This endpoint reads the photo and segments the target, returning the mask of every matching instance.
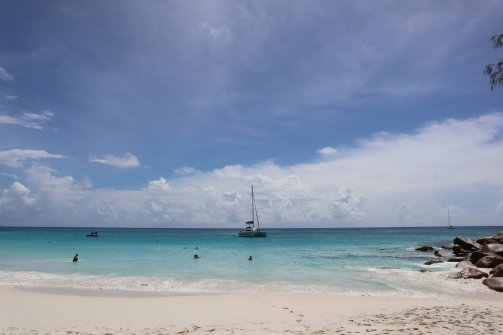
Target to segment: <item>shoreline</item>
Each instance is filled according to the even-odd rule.
[[[21,288],[13,286],[0,286],[0,316],[0,334],[78,333],[95,334],[131,334],[135,333],[166,334],[192,333],[197,334],[278,334],[288,332],[299,334],[330,334],[335,333],[348,334],[368,332],[379,334],[397,334],[405,332],[409,334],[471,334],[475,333],[496,334],[503,326],[500,316],[503,311],[503,299],[495,292],[494,299],[440,298],[436,299],[393,297],[348,296],[329,293],[296,293],[274,292],[155,296],[104,295],[99,291],[89,295],[63,290],[42,290]]]
[[[349,286],[305,283],[275,282],[246,282],[238,280],[214,279],[188,279],[180,280],[167,277],[151,276],[123,276],[51,273],[32,271],[0,271],[0,287],[16,287],[22,290],[66,295],[126,297],[155,297],[240,294],[238,293],[255,294],[280,293],[287,294],[326,294],[353,297],[365,296],[370,297],[410,298],[417,299],[441,298],[446,300],[459,298],[468,299],[474,298],[483,299],[491,298],[495,292],[480,284],[481,280],[471,279],[451,279],[458,270],[453,262],[445,262],[426,266],[422,265],[416,269],[406,269],[383,267],[367,269],[367,275],[373,277],[372,281],[367,283],[382,283],[387,285],[381,286],[366,286],[359,283]]]

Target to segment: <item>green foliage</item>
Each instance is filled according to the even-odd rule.
[[[491,90],[498,85],[503,85],[503,58],[494,64],[489,64],[485,66],[484,74],[488,75],[490,80]],[[494,35],[491,40],[495,49],[499,48],[503,46],[503,33],[498,35]]]

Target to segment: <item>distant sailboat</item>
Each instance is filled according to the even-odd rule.
[[[252,205],[252,220],[245,223],[245,228],[241,230],[240,231],[238,235],[240,237],[266,237],[267,235],[266,231],[261,230],[258,217],[258,213],[256,208],[256,204],[254,198],[253,185],[251,185]],[[255,218],[256,220],[257,227],[255,227]]]
[[[449,209],[448,211],[448,229],[453,229],[455,228],[451,223]]]

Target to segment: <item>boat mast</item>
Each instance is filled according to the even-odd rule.
[[[251,205],[252,213],[252,221],[254,224],[255,218],[254,201],[254,195],[253,188],[253,184],[251,185],[252,197],[252,207]]]
[[[255,225],[255,217],[257,221],[257,227],[260,228],[259,220],[258,215],[258,213],[256,207],[256,203],[254,197],[254,195],[253,184],[251,185],[252,195],[252,217],[253,221],[252,221]]]
[[[255,211],[255,215],[257,220],[257,226],[260,230],[259,218],[258,217],[258,212],[256,206],[255,200],[253,200],[254,204]]]
[[[451,222],[450,217],[449,208],[448,210],[448,225],[451,226]]]

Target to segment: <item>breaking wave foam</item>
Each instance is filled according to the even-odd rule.
[[[341,286],[320,284],[295,284],[284,282],[254,283],[235,280],[211,279],[183,280],[163,277],[149,276],[124,276],[104,275],[60,274],[29,271],[0,271],[0,285],[24,287],[29,288],[57,288],[87,290],[103,290],[150,293],[162,295],[205,294],[215,294],[245,292],[281,292],[304,293],[332,293],[340,295],[357,296],[386,296],[424,298],[443,296],[444,297],[491,297],[490,293],[478,280],[458,280],[448,279],[448,274],[453,272],[452,267],[447,270],[421,273],[416,270],[411,270],[388,268],[367,268],[366,276],[368,285]]]

